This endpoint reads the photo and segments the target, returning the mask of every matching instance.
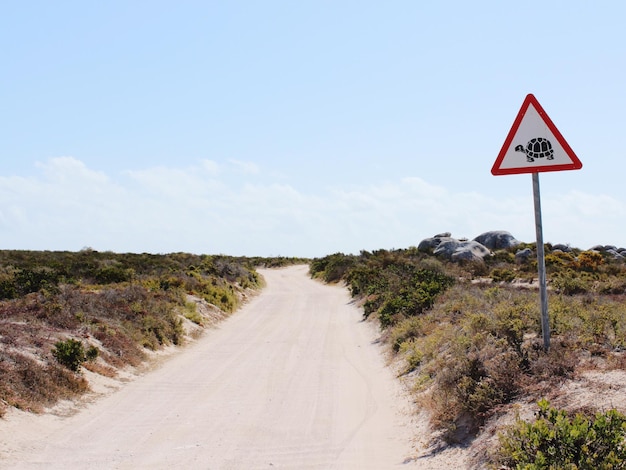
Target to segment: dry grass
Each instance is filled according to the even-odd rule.
[[[2,397],[0,413],[4,414],[8,407],[15,407],[26,411],[41,412],[45,406],[49,406],[62,399],[72,398],[83,393],[88,390],[88,384],[84,378],[54,363],[43,364],[21,353],[1,352],[0,357],[0,374],[3,379],[0,385],[0,393]]]

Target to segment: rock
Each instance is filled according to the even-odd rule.
[[[474,238],[475,241],[481,244],[485,247],[491,250],[505,249],[519,245],[521,243],[513,237],[508,231],[491,231],[490,232],[486,232]]]
[[[493,232],[486,232],[472,240],[463,239],[459,240],[450,236],[450,232],[446,232],[438,234],[433,237],[422,240],[417,248],[420,252],[430,253],[441,258],[453,261],[471,261],[482,262],[487,256],[491,256],[491,249],[501,249],[519,245],[520,242],[515,239],[509,232],[501,231],[495,231]],[[532,255],[532,251],[528,250],[530,254],[528,256]]]
[[[482,262],[487,255],[488,257],[491,253],[488,249],[479,243],[474,241],[461,241],[450,238],[441,242],[433,252],[433,255],[449,260],[456,261],[477,261]]]
[[[433,251],[433,255],[445,258],[446,259],[452,259],[452,255],[462,242],[455,239],[450,238],[441,242]]]
[[[475,241],[467,241],[463,242],[459,242],[459,244],[452,254],[451,257],[452,261],[469,261],[480,262],[484,261],[484,258],[491,255],[491,252],[483,245]]]
[[[606,253],[611,255],[613,258],[614,259],[620,260],[625,259],[624,254],[619,252],[615,249],[609,249],[605,251],[607,252]]]
[[[431,253],[443,242],[455,239],[448,237],[444,237],[436,236],[434,237],[428,238],[421,241],[418,246],[418,251],[429,253]]]
[[[529,248],[525,248],[525,249],[517,251],[515,254],[515,258],[517,263],[521,264],[527,262],[533,254],[533,251]]]
[[[587,251],[592,251],[601,253],[609,255],[614,259],[618,260],[622,260],[626,259],[626,249],[617,247],[613,245],[596,245],[592,247]]]
[[[556,244],[552,246],[552,250],[553,252],[558,250],[562,252],[568,253],[572,251],[570,246],[563,244]]]

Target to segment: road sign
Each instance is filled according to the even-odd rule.
[[[556,127],[533,95],[529,93],[526,97],[491,171],[492,175],[500,175],[530,173],[581,169],[582,164]]]
[[[529,93],[526,97],[491,171],[493,175],[532,173],[534,206],[535,210],[535,224],[537,240],[537,259],[540,299],[542,332],[544,344],[544,350],[548,351],[550,347],[550,329],[549,325],[547,289],[539,184],[539,172],[581,169],[582,164],[556,127],[533,95]]]

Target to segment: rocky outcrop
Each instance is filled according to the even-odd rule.
[[[494,251],[510,249],[521,244],[512,234],[505,230],[483,232],[472,240],[453,238],[450,232],[444,232],[423,240],[418,244],[418,250],[427,253],[452,261],[482,261]],[[602,253],[617,260],[626,261],[626,248],[621,248],[611,245],[596,245],[587,250]],[[518,250],[515,254],[516,262],[520,264],[525,263],[535,256],[535,252],[528,248]],[[559,252],[570,253],[574,250],[569,245],[562,244],[549,245],[549,252]]]
[[[491,251],[481,244],[475,241],[460,240],[452,237],[450,233],[444,233],[433,237],[422,240],[418,246],[418,251],[426,252],[445,259],[455,261],[459,261],[482,262],[486,256],[491,255]]]

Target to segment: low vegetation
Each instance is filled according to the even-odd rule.
[[[536,276],[536,260],[530,259],[524,263],[516,264],[514,254],[519,248],[498,251],[484,263],[461,264],[441,261],[414,248],[388,251],[362,252],[358,255],[334,254],[311,262],[311,274],[328,282],[345,281],[353,296],[363,303],[365,317],[376,318],[391,349],[401,362],[401,374],[412,386],[420,405],[430,412],[432,426],[447,444],[468,443],[478,435],[488,421],[508,411],[513,402],[535,402],[552,393],[558,385],[587,369],[622,369],[626,367],[626,264],[606,254],[576,250],[566,253],[546,245],[546,257],[550,294],[549,312],[552,341],[550,351],[543,351],[538,295],[532,283]],[[519,466],[515,468],[603,468],[590,466],[542,466]],[[623,435],[614,442],[624,446]]]
[[[552,341],[550,351],[543,350],[536,280],[536,260],[516,262],[514,254],[519,248],[535,248],[532,244],[497,252],[483,263],[450,263],[414,249],[365,251],[357,255],[334,254],[310,261],[311,275],[327,282],[345,282],[354,298],[362,304],[365,317],[379,322],[383,338],[401,365],[400,375],[410,384],[420,405],[430,413],[432,426],[445,444],[470,443],[491,422],[520,403],[539,403],[535,421],[519,421],[501,432],[496,450],[481,455],[481,464],[501,468],[626,468],[624,457],[626,420],[618,411],[587,408],[573,412],[553,407],[544,398],[554,398],[559,385],[586,370],[626,370],[626,263],[603,252],[575,250],[565,252],[545,246],[550,294],[549,312]],[[64,398],[75,397],[89,389],[83,369],[110,376],[123,367],[141,365],[149,351],[184,343],[186,325],[205,326],[206,319],[197,308],[198,301],[226,313],[233,312],[251,291],[261,286],[255,266],[281,266],[309,260],[285,258],[239,258],[178,253],[166,255],[103,253],[88,249],[78,252],[0,251],[0,416],[10,407],[38,412]]]
[[[624,443],[626,436],[626,416],[614,410],[592,414],[580,412],[573,414],[551,407],[548,401],[540,400],[537,420],[530,423],[520,420],[500,435],[501,445],[497,459],[504,468],[518,468],[530,470],[551,469],[604,470],[622,469],[626,467],[626,447]]]
[[[259,288],[261,281],[255,266],[280,266],[304,261],[290,258],[240,258],[179,253],[164,255],[140,254],[119,254],[87,249],[77,252],[0,251],[0,417],[9,407],[38,412],[64,398],[75,397],[89,389],[81,371],[85,368],[112,377],[119,368],[140,365],[147,357],[147,352],[158,350],[165,345],[182,345],[185,335],[185,321],[202,327],[206,319],[196,308],[197,303],[189,301],[190,296],[227,314],[233,312],[251,291]]]

